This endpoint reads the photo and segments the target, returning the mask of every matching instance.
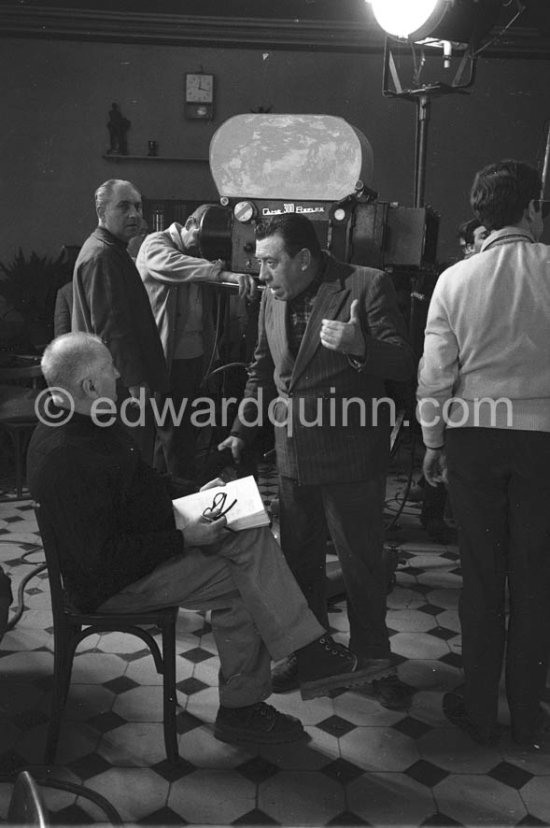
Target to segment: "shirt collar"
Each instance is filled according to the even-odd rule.
[[[110,244],[121,247],[122,249],[127,250],[127,242],[122,241],[105,228],[98,226],[94,232],[94,235],[98,238]]]
[[[326,262],[322,261],[321,265],[317,273],[313,279],[304,290],[294,297],[289,302],[290,305],[296,304],[300,304],[314,297],[317,293],[322,282],[323,282],[326,269]]]
[[[182,225],[176,222],[172,222],[165,232],[166,232],[177,249],[181,252],[185,252],[185,249],[181,235]]]
[[[489,236],[483,241],[480,252],[490,248],[497,244],[508,243],[512,243],[520,241],[524,241],[534,243],[535,239],[531,232],[523,227],[510,225],[491,232]]]

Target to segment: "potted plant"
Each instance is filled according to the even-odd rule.
[[[64,249],[57,258],[51,259],[33,252],[27,257],[20,248],[13,261],[7,265],[0,262],[0,294],[3,298],[5,324],[3,331],[0,323],[0,349],[13,351],[13,328],[17,318],[22,319],[24,330],[17,330],[15,350],[19,349],[21,340],[26,341],[33,350],[40,351],[53,337],[53,314],[57,289],[68,280],[66,254]]]

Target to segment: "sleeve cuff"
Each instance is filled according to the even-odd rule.
[[[367,359],[366,355],[361,358],[357,357],[347,354],[347,359],[352,368],[359,372],[365,370]]]

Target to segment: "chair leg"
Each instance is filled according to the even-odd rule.
[[[47,736],[44,758],[45,764],[54,764],[57,750],[61,720],[70,685],[75,645],[75,638],[71,630],[56,631],[54,647],[54,682],[50,713],[50,719]]]
[[[17,496],[20,500],[22,497],[23,484],[22,480],[23,476],[21,450],[21,439],[20,434],[17,428],[9,431],[11,438],[13,447],[14,455],[15,484]]]
[[[168,761],[173,764],[178,763],[179,757],[177,738],[176,711],[176,690],[175,681],[176,677],[175,662],[175,623],[169,623],[164,626],[162,632],[163,662],[163,716],[165,745]]]

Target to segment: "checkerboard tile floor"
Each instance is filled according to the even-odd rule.
[[[407,712],[390,711],[358,692],[343,692],[333,697],[303,703],[297,692],[270,699],[280,710],[300,716],[312,739],[299,745],[246,750],[216,741],[213,736],[218,662],[207,617],[187,610],[180,613],[177,638],[178,728],[181,766],[175,770],[166,763],[162,733],[161,688],[151,657],[137,638],[109,633],[83,642],[76,657],[56,765],[49,770],[51,778],[82,784],[109,799],[126,824],[152,825],[419,826],[489,826],[550,825],[550,756],[518,753],[505,736],[498,748],[480,748],[443,718],[441,707],[442,694],[460,683],[460,639],[457,606],[461,577],[456,547],[431,543],[418,523],[419,506],[408,501],[387,539],[399,550],[397,584],[388,597],[388,624],[401,678],[418,689]],[[0,822],[6,820],[13,771],[25,767],[40,773],[48,713],[53,654],[47,575],[44,571],[27,583],[23,616],[0,644]],[[0,563],[11,576],[15,587],[43,558],[30,501],[0,502]],[[94,824],[104,819],[89,801],[63,791],[43,789],[53,824]],[[388,482],[388,518],[396,511],[406,481],[398,455]],[[333,603],[330,618],[336,637],[346,641],[347,623],[343,601]],[[276,479],[271,469],[262,469],[261,488],[267,503],[276,495]]]

